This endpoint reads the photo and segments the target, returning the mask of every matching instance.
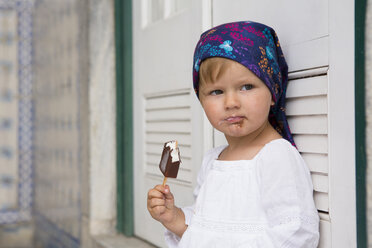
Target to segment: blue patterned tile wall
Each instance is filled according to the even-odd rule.
[[[81,66],[79,62],[81,54],[80,48],[81,42],[79,38],[80,28],[80,19],[78,9],[78,0],[66,0],[52,1],[36,0],[34,14],[34,59],[35,63],[34,76],[35,122],[34,141],[35,163],[35,222],[36,226],[35,233],[36,247],[76,247],[80,246],[81,232],[81,144],[80,113],[80,80]]]
[[[86,155],[82,157],[83,140],[87,140],[86,132],[82,136],[81,120],[82,116],[81,95],[87,103],[87,93],[81,90],[81,81],[87,82],[86,76],[82,76],[82,71],[87,71],[87,66],[82,63],[82,52],[87,44],[87,40],[82,41],[81,27],[82,23],[81,12],[86,10],[80,0],[59,0],[55,1],[37,0],[0,0],[0,225],[35,219],[35,247],[80,247],[82,225],[81,192],[82,164],[86,164]]]
[[[31,46],[32,36],[32,17],[31,19],[32,2],[27,0],[0,0],[0,224],[5,224],[23,221],[29,221],[31,217],[32,191],[32,118],[33,108],[31,95],[32,91],[31,57],[32,51]]]

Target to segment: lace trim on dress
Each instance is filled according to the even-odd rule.
[[[290,223],[294,223],[298,222],[309,225],[318,225],[319,221],[318,217],[313,215],[297,215],[289,214],[285,216],[281,216],[278,218],[273,219],[272,222],[273,226],[285,225]]]
[[[208,230],[211,230],[219,232],[247,232],[251,233],[262,232],[266,229],[267,225],[263,223],[255,223],[233,222],[225,222],[208,220],[200,216],[195,215],[191,221],[191,225],[197,227]]]

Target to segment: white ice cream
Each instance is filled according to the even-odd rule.
[[[169,141],[168,143],[167,141],[166,147],[169,147],[171,149],[171,153],[172,163],[175,162],[179,161],[180,160],[179,155],[177,144],[177,142],[175,141]]]

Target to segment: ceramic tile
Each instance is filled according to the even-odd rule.
[[[11,223],[30,220],[31,215],[32,193],[32,158],[31,154],[32,150],[32,109],[31,94],[32,90],[31,73],[31,12],[32,2],[27,0],[19,0],[15,1],[7,0],[0,0],[0,110],[0,224]]]
[[[33,238],[33,227],[31,223],[28,223],[22,222],[20,223],[8,224],[0,226],[0,247],[3,248],[31,248],[32,246],[31,242]]]

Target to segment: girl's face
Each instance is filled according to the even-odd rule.
[[[199,91],[199,97],[204,110],[212,126],[225,134],[226,138],[231,137],[243,137],[258,134],[263,127],[268,124],[268,117],[270,106],[274,104],[271,93],[265,84],[253,73],[248,69],[239,63],[231,60],[220,58],[212,58],[210,59],[228,60],[223,62],[223,66],[218,70],[213,73],[215,76],[208,76],[200,82]]]

